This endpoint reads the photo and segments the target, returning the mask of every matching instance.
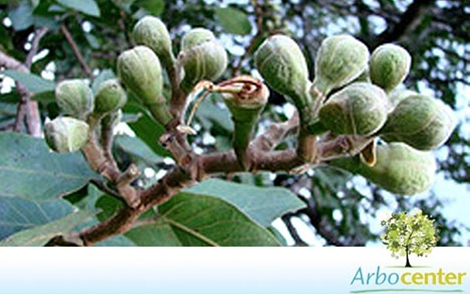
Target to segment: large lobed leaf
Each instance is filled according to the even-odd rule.
[[[234,206],[218,198],[202,195],[187,193],[179,193],[168,202],[159,207],[159,214],[154,222],[138,226],[125,235],[137,245],[158,246],[176,246],[180,245],[187,246],[280,246],[275,236],[266,229],[258,225]]]
[[[92,179],[99,176],[91,171],[80,153],[64,154],[51,153],[44,140],[17,133],[0,133],[0,171],[0,195],[9,196],[16,196],[38,200],[43,200],[61,196],[68,194],[79,189],[85,185]]]
[[[277,218],[290,211],[298,210],[305,207],[305,203],[300,200],[297,196],[287,189],[278,187],[262,188],[253,186],[234,183],[216,179],[211,179],[200,183],[200,184],[184,191],[193,193],[207,195],[220,198],[234,205],[262,226],[267,227]]]
[[[251,24],[246,14],[238,9],[228,7],[226,8],[217,8],[215,11],[216,16],[218,21],[224,29],[228,32],[232,34],[245,35],[249,34],[251,31]]]
[[[56,0],[58,3],[66,7],[91,16],[99,17],[100,15],[100,10],[98,6],[94,0],[79,0],[81,1],[73,0]]]
[[[29,229],[46,224],[71,214],[74,210],[73,206],[66,201],[58,199],[40,202],[14,197],[0,197],[0,240],[8,237],[13,234],[23,230]]]
[[[31,93],[35,94],[39,94],[54,91],[55,89],[55,83],[51,81],[42,78],[34,74],[28,73],[12,70],[5,70],[1,72],[1,73],[7,76],[24,85]]]
[[[56,236],[67,234],[75,227],[93,216],[95,212],[87,211],[77,211],[62,218],[46,224],[45,225],[22,231],[11,236],[0,242],[0,246],[42,246],[48,243],[49,240]]]

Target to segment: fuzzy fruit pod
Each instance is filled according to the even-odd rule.
[[[257,69],[271,88],[283,95],[287,96],[300,112],[303,108],[312,106],[312,102],[308,93],[311,84],[308,78],[308,70],[305,58],[297,43],[287,36],[281,35],[274,35],[265,40],[255,53],[255,61]]]
[[[99,116],[102,116],[112,112],[115,112],[126,104],[127,100],[127,94],[116,79],[112,79],[106,81],[101,84],[99,88],[95,97],[95,105],[93,113]]]
[[[422,95],[413,95],[401,101],[389,116],[385,125],[380,131],[381,138],[389,142],[403,142],[419,150],[432,150],[444,144],[450,136],[455,128],[456,120],[452,111],[449,106],[439,100]]]
[[[84,121],[69,117],[59,117],[47,123],[44,128],[46,142],[50,148],[56,152],[62,153],[79,151],[87,143],[89,127]]]
[[[250,76],[239,76],[225,82],[221,85],[227,84],[234,89],[238,89],[239,93],[223,93],[224,100],[231,113],[235,128],[233,138],[233,146],[239,162],[243,168],[247,169],[249,164],[246,153],[250,141],[256,126],[258,123],[259,116],[267,103],[269,95],[269,91],[267,87],[258,80]]]
[[[399,85],[405,79],[409,72],[411,64],[411,57],[407,50],[400,46],[392,44],[384,44],[375,49],[372,54],[370,64],[370,76],[373,83],[379,86],[389,93]]]
[[[163,81],[161,65],[157,56],[152,50],[145,46],[137,46],[132,49],[122,52],[118,59],[117,64],[118,74],[121,80],[150,110],[157,121],[165,126],[172,118],[167,109],[166,102],[162,94]]]
[[[434,156],[429,152],[425,152],[416,150],[403,143],[392,143],[390,144],[377,146],[376,155],[376,163],[373,167],[363,163],[358,157],[350,158],[344,158],[332,161],[330,165],[342,168],[355,174],[359,174],[386,190],[396,194],[405,195],[411,195],[428,190],[433,183],[436,170],[436,164]]]
[[[191,92],[193,88],[199,81],[204,80],[213,81],[219,78],[226,70],[228,63],[228,59],[226,51],[223,46],[216,41],[209,41],[194,46],[185,51],[181,52],[179,58],[184,70],[184,77],[181,83],[181,88],[186,92]]]
[[[361,82],[352,84],[331,96],[328,101],[324,104],[319,113],[320,121],[325,128],[337,134],[359,135],[366,136],[370,135],[378,131],[384,124],[387,118],[388,106],[388,99],[384,91],[378,87],[371,84]]]
[[[313,89],[326,96],[332,90],[350,83],[362,74],[366,70],[369,57],[369,52],[367,47],[363,43],[351,36],[347,35],[338,35],[325,39],[322,43],[317,54],[315,65],[315,78],[313,82]]]
[[[71,80],[66,80],[58,84],[55,90],[56,101],[59,107],[64,114],[80,119],[84,119],[93,109],[94,99],[92,91],[84,81],[77,79]]]
[[[418,93],[414,91],[410,90],[403,90],[399,91],[394,91],[390,96],[390,100],[394,108],[395,107],[400,103],[400,102],[409,97],[413,96],[418,95]]]
[[[164,23],[159,19],[155,17],[151,16],[146,16],[137,22],[134,28],[133,33],[134,38],[137,44],[146,46],[153,50],[156,54],[164,66],[168,67],[172,65],[175,59],[172,50],[172,44],[170,36],[168,31]]]
[[[196,28],[192,29],[184,35],[181,41],[181,49],[182,51],[186,51],[196,46],[206,42],[216,41],[215,35],[209,30],[208,30],[204,28]]]

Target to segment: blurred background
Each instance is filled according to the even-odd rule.
[[[137,20],[146,15],[159,16],[167,26],[173,38],[174,53],[178,53],[180,37],[192,27],[210,28],[226,47],[231,60],[224,79],[243,72],[258,77],[251,55],[266,37],[278,33],[290,35],[298,42],[304,52],[313,78],[315,54],[324,37],[342,33],[352,34],[366,44],[371,51],[380,44],[392,42],[405,47],[413,56],[412,71],[402,86],[441,99],[452,106],[459,119],[458,127],[447,144],[435,152],[440,167],[431,191],[411,197],[395,196],[368,183],[365,179],[322,166],[302,175],[273,174],[269,173],[229,175],[224,179],[260,186],[284,186],[296,193],[308,205],[304,209],[284,216],[274,222],[274,226],[280,231],[289,245],[373,246],[381,243],[379,237],[383,230],[380,223],[393,212],[420,209],[435,219],[439,229],[439,246],[470,245],[470,196],[468,192],[470,155],[469,97],[470,93],[470,1],[419,0],[279,1],[220,1],[210,0],[174,1],[152,0],[0,0],[0,52],[27,65],[19,71],[3,70],[0,74],[0,131],[11,131],[18,127],[15,123],[23,90],[15,81],[26,85],[33,101],[24,129],[32,135],[41,136],[41,125],[59,114],[53,96],[55,83],[68,78],[86,78],[92,86],[115,75],[116,57],[123,51],[133,46],[132,29]],[[145,171],[138,184],[144,186],[150,185],[164,175],[173,162],[164,149],[155,143],[162,130],[135,101],[130,101],[124,109],[124,122],[119,127],[113,153],[123,169],[133,161]],[[199,108],[193,125],[199,135],[191,138],[196,152],[205,153],[230,149],[233,126],[228,112],[217,95],[212,95]],[[280,95],[271,90],[270,102],[260,121],[258,132],[262,132],[271,122],[284,121],[293,114],[294,108]],[[288,141],[281,148],[293,143]]]

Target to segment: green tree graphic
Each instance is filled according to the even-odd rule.
[[[429,254],[438,241],[437,231],[434,225],[434,221],[420,211],[419,211],[414,214],[407,214],[406,212],[394,213],[391,218],[385,221],[382,221],[382,225],[386,227],[385,233],[381,238],[382,241],[392,253],[393,257],[406,256],[406,267],[412,267],[409,258],[410,254],[415,254],[420,257]]]

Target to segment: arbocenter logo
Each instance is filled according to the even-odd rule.
[[[438,240],[438,233],[433,220],[419,210],[413,214],[401,213],[393,214],[389,219],[382,222],[385,227],[385,233],[381,238],[383,243],[396,259],[404,262],[399,266],[395,265],[385,266],[378,265],[373,267],[359,266],[352,275],[350,281],[351,293],[440,293],[464,293],[464,284],[467,278],[467,272],[456,271],[440,266],[435,267],[423,266],[412,266],[411,257],[413,254],[419,257],[428,256],[437,244]]]
[[[446,271],[442,268],[436,269],[424,268],[408,269],[404,268],[400,269],[383,268],[378,266],[372,271],[362,267],[359,267],[352,278],[350,285],[356,288],[349,293],[375,293],[385,292],[406,293],[410,292],[433,293],[464,293],[463,284],[467,276],[467,272],[460,272]]]

